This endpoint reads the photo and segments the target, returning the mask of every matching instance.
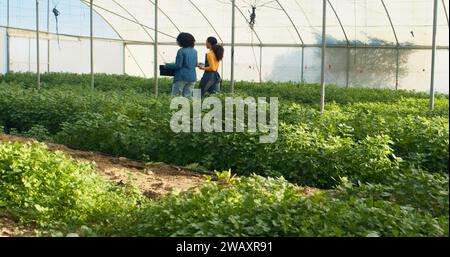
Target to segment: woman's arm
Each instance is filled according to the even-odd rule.
[[[181,69],[184,61],[184,56],[181,50],[181,49],[177,52],[176,61],[175,63],[167,64],[166,63],[167,68],[175,70],[177,70]]]
[[[209,52],[207,55],[207,58],[209,66],[205,67],[198,67],[202,70],[207,71],[217,71],[218,69],[218,63],[215,56],[213,52]]]

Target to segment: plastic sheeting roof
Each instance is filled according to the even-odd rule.
[[[327,40],[329,44],[343,45],[349,44],[394,45],[405,45],[428,46],[432,44],[433,0],[329,0],[327,11]],[[321,40],[322,12],[322,1],[302,0],[236,0],[236,44],[273,45],[312,45],[319,44]],[[173,43],[179,32],[191,32],[199,41],[215,35],[222,43],[228,44],[231,42],[232,7],[231,0],[158,0],[159,17],[158,22],[159,42]],[[93,7],[96,12],[105,19],[124,41],[153,42],[155,29],[154,12],[155,5],[154,0],[94,0]],[[437,36],[437,46],[449,46],[448,0],[439,0]],[[253,30],[249,24],[252,6],[256,7],[256,15],[255,24]],[[85,4],[89,5],[89,0],[80,0]]]

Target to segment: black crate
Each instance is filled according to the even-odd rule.
[[[160,72],[160,76],[166,76],[173,77],[175,75],[175,71],[166,67],[165,65],[161,65],[159,66]]]

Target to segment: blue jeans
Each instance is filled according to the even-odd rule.
[[[220,92],[221,86],[221,82],[219,82],[221,81],[217,82],[208,89],[208,91],[212,94],[216,94]]]
[[[219,92],[220,91],[220,87],[221,79],[219,73],[206,71],[203,76],[200,82],[201,95],[203,96],[208,92],[211,94],[215,94]]]
[[[180,94],[187,98],[191,98],[192,96],[193,89],[195,84],[195,82],[178,81],[174,83],[172,87],[172,96],[176,96]]]

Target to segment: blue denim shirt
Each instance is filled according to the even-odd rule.
[[[177,53],[176,62],[172,64],[167,64],[167,68],[175,70],[174,83],[179,81],[194,82],[197,80],[196,69],[198,62],[198,55],[197,51],[193,48],[180,48]]]

